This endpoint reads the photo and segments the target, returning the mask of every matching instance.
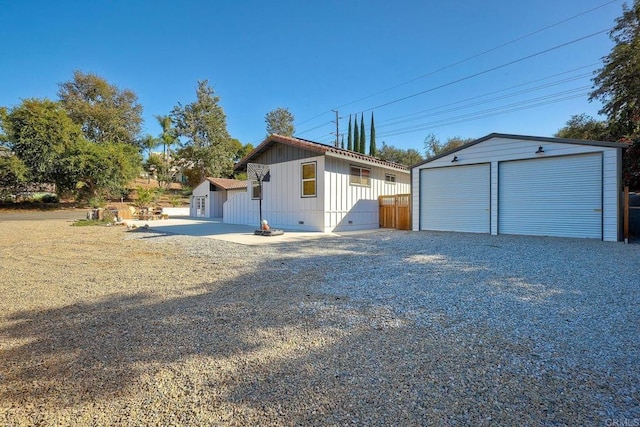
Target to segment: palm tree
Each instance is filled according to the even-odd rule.
[[[162,134],[161,132],[160,138],[163,144],[163,150],[165,162],[168,164],[170,153],[171,146],[175,143],[176,138],[172,128],[172,118],[168,115],[163,116],[161,115],[154,115],[162,129]]]

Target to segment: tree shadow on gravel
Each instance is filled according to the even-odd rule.
[[[447,273],[454,279],[450,287],[478,285],[478,277],[504,279],[501,271],[486,261],[475,270],[460,269],[470,261],[455,249],[425,247],[424,253],[408,253],[388,243],[356,238],[325,255],[312,255],[314,248],[327,242],[281,246],[278,258],[260,261],[251,272],[221,283],[203,283],[200,288],[185,290],[188,295],[164,300],[150,293],[121,296],[49,310],[35,310],[11,314],[0,335],[21,343],[0,351],[0,399],[5,407],[67,408],[103,399],[118,398],[153,386],[146,377],[170,368],[185,371],[169,379],[183,394],[161,401],[186,423],[204,422],[203,414],[227,411],[216,418],[220,423],[304,425],[343,424],[378,425],[473,424],[487,425],[506,424],[537,425],[594,424],[608,417],[600,396],[612,397],[607,405],[626,408],[622,415],[637,415],[638,405],[618,401],[607,371],[586,371],[537,354],[535,338],[525,336],[515,339],[503,335],[484,320],[473,324],[474,317],[429,306],[431,292],[446,292],[451,288],[428,289],[432,279],[423,279],[424,295],[421,304],[425,312],[441,310],[441,315],[417,322],[415,315],[395,309],[393,301],[384,300],[386,293],[359,295],[347,290],[362,272],[357,269],[343,276],[344,283],[337,283],[336,266],[369,265],[375,271],[374,264],[386,251],[396,250],[392,255],[400,260],[418,255],[432,256],[435,251],[447,259],[417,258],[422,262],[399,262],[387,276],[379,276],[392,287],[401,285],[400,281]],[[520,307],[523,313],[535,305],[539,311],[544,301],[522,301]],[[508,293],[495,293],[495,299],[509,299]]]

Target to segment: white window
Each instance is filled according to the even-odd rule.
[[[258,181],[257,180],[253,180],[255,181],[252,181],[252,198],[253,200],[257,200],[261,198],[261,189]]]
[[[305,163],[301,164],[301,197],[316,197],[316,162],[309,163]]]
[[[389,184],[395,184],[396,182],[396,176],[393,174],[385,174],[385,182]]]
[[[357,166],[350,166],[350,185],[366,186],[370,186],[370,179],[371,171],[370,169]]]

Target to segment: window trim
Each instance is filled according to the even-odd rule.
[[[389,173],[385,173],[385,182],[386,184],[395,185],[396,183],[396,175],[394,174]]]
[[[259,200],[261,199],[260,195],[261,197],[260,191],[261,191],[260,187],[260,183],[256,180],[251,180],[251,199],[254,200]],[[256,197],[255,193],[256,187],[257,189],[258,194]]]
[[[372,178],[371,177],[372,169],[367,167],[356,165],[351,164],[349,174],[349,184],[353,186],[366,187],[371,187],[371,182]],[[368,183],[364,184],[362,182],[362,171],[366,169],[369,173],[368,177]],[[359,182],[354,182],[355,175],[353,175],[352,170],[353,168],[361,170],[358,177],[357,177]]]
[[[301,193],[301,198],[313,198],[317,197],[317,160],[312,162],[305,162],[300,164],[300,171]],[[305,165],[313,165],[314,169],[314,178],[304,178],[303,170]],[[304,183],[312,181],[314,182],[314,191],[313,195],[304,195]]]

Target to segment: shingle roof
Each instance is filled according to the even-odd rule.
[[[375,164],[394,169],[408,171],[409,169],[407,166],[381,160],[374,157],[324,144],[298,138],[273,134],[268,137],[250,153],[238,162],[233,169],[238,170],[242,170],[246,169],[246,165],[263,153],[276,143],[280,143],[305,149],[323,155],[332,155],[338,157],[344,157]]]
[[[221,178],[215,178],[207,177],[206,180],[215,185],[225,190],[238,189],[247,189],[247,180],[240,180]]]

